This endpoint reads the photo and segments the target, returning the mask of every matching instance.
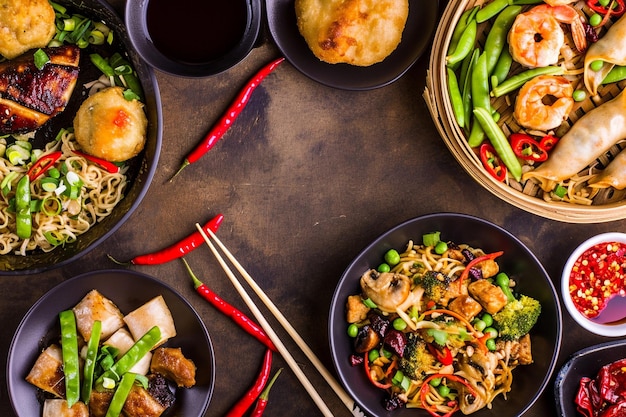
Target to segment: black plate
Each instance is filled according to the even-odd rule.
[[[601,367],[621,359],[626,358],[626,340],[619,340],[592,346],[581,350],[573,354],[570,358],[559,371],[555,380],[554,390],[557,409],[560,416],[567,417],[579,417],[582,415],[577,412],[574,399],[578,390],[580,379],[583,377],[595,378]]]
[[[163,417],[202,417],[208,407],[214,387],[215,375],[215,357],[212,343],[207,330],[201,319],[188,302],[173,289],[155,278],[136,272],[124,270],[106,270],[84,274],[68,280],[52,289],[33,305],[21,322],[17,329],[9,349],[6,378],[10,400],[17,417],[32,417],[41,415],[42,406],[37,397],[37,389],[24,380],[42,349],[59,336],[58,313],[75,305],[92,289],[96,289],[116,304],[124,314],[133,310],[158,295],[163,296],[172,314],[178,335],[169,340],[166,345],[181,348],[185,356],[193,360],[197,368],[196,378],[197,385],[189,389],[177,389],[175,403]]]
[[[304,74],[316,81],[328,86],[348,90],[369,90],[387,85],[398,79],[414,64],[430,45],[438,17],[438,0],[409,0],[409,13],[401,42],[393,53],[382,62],[366,67],[362,67],[345,64],[330,64],[320,61],[311,51],[298,30],[294,5],[294,0],[267,0],[266,4],[269,26],[273,39],[288,61]]]
[[[87,253],[110,236],[126,221],[141,202],[147,191],[156,170],[161,147],[162,135],[162,116],[161,101],[156,78],[151,68],[136,54],[129,40],[123,23],[108,3],[98,0],[58,0],[59,3],[67,7],[70,12],[82,14],[94,20],[99,19],[106,23],[115,33],[115,41],[112,49],[127,55],[137,73],[144,91],[146,112],[148,120],[148,128],[146,144],[141,154],[131,160],[128,175],[130,183],[124,197],[110,215],[78,237],[77,241],[46,253],[39,251],[23,256],[9,254],[0,256],[0,275],[13,275],[39,272],[66,264]],[[88,54],[95,50],[91,49],[81,50],[80,75],[71,99],[65,111],[54,118],[38,132],[35,141],[40,145],[53,139],[61,127],[71,127],[73,118],[84,97],[82,93],[82,84],[100,76],[90,62]],[[109,56],[113,51],[107,50],[102,52]]]
[[[389,412],[383,408],[382,403],[385,393],[371,385],[361,367],[351,367],[349,357],[353,350],[351,341],[346,333],[345,304],[348,295],[360,293],[359,280],[365,271],[380,264],[385,252],[392,248],[403,250],[409,240],[420,241],[423,234],[439,230],[443,240],[466,244],[483,249],[487,253],[503,250],[504,254],[498,260],[501,270],[515,277],[520,292],[539,300],[542,306],[541,317],[531,332],[534,363],[514,370],[512,389],[506,401],[500,394],[494,401],[490,410],[485,408],[471,415],[478,417],[493,416],[520,416],[531,407],[546,387],[554,370],[560,349],[562,334],[562,314],[555,289],[543,266],[526,246],[510,233],[498,226],[481,219],[467,215],[450,213],[424,215],[399,225],[382,235],[360,253],[345,271],[338,284],[331,302],[329,322],[329,338],[333,363],[342,383],[348,392],[368,415],[379,417],[421,417],[429,415],[426,411],[406,408]]]

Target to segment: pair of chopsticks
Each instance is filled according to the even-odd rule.
[[[285,317],[232,254],[212,231],[208,230],[210,236],[261,300],[300,348],[341,400],[354,416],[360,417],[365,416],[355,402],[343,389],[324,366],[318,358]],[[197,228],[208,246],[240,295],[251,311],[260,325],[275,345],[277,349],[320,410],[326,416],[334,416],[325,403],[270,325],[226,262],[200,225],[196,224]]]

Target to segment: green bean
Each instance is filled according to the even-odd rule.
[[[447,68],[448,82],[448,89],[453,111],[458,124],[462,128],[465,126],[463,101],[457,79],[455,72],[451,68]]]
[[[16,232],[18,236],[23,239],[27,239],[31,237],[32,227],[31,206],[30,181],[28,175],[24,175],[18,182],[16,189],[15,199],[16,217]]]
[[[448,55],[446,59],[447,66],[451,67],[460,62],[470,53],[473,49],[477,34],[477,23],[473,18],[468,24],[460,38],[458,43],[453,53]]]
[[[479,6],[475,6],[462,13],[456,26],[453,32],[450,42],[447,53],[450,54],[457,48],[458,42],[464,31],[467,27],[468,23],[473,20],[480,7]]]
[[[491,113],[491,106],[489,92],[489,83],[486,62],[487,55],[483,51],[478,58],[473,68],[473,71],[471,79],[471,89],[473,109],[482,108]],[[484,133],[480,133],[483,127],[479,123],[474,123],[468,139],[468,143],[470,147],[474,147],[479,146],[484,139]]]
[[[118,417],[120,414],[128,396],[133,386],[135,379],[135,374],[128,372],[123,375],[120,383],[115,391],[108,408],[105,417]]]
[[[483,6],[476,14],[476,19],[479,24],[490,19],[495,16],[499,13],[505,8],[509,5],[509,0],[493,0],[493,1]]]
[[[626,79],[626,66],[614,66],[608,73],[605,77],[602,82],[602,84],[607,84],[617,82]]]
[[[65,385],[66,397],[68,408],[71,408],[80,398],[80,385],[79,362],[78,339],[77,334],[76,321],[74,313],[71,309],[60,312],[59,317],[61,332],[62,353],[63,363],[63,368],[65,379]]]
[[[521,87],[525,83],[536,76],[541,75],[558,75],[563,74],[564,70],[560,67],[556,66],[548,66],[544,67],[536,68],[524,71],[513,76],[505,80],[491,91],[491,95],[494,97],[499,97],[509,93]]]
[[[502,161],[509,171],[518,182],[521,179],[522,167],[505,135],[503,131],[493,119],[490,112],[483,108],[474,108],[474,114],[485,132],[495,150]]]
[[[489,74],[491,74],[507,42],[508,33],[516,17],[522,10],[522,6],[507,6],[497,17],[487,35],[484,46],[484,50],[487,56],[487,70]]]
[[[513,60],[511,55],[509,49],[505,46],[502,51],[494,68],[492,72],[492,88],[494,88],[502,83],[507,78],[511,68]],[[495,77],[495,84],[493,81]]]
[[[95,320],[92,327],[91,334],[87,347],[87,351],[83,371],[83,381],[81,391],[81,398],[84,403],[88,405],[91,394],[94,373],[98,351],[98,349],[101,333],[101,320]]]

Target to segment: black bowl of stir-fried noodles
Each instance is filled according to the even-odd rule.
[[[548,384],[555,367],[560,347],[562,335],[561,323],[562,315],[555,288],[542,265],[529,249],[517,238],[502,228],[485,220],[467,215],[451,213],[425,215],[405,222],[383,234],[368,246],[350,263],[338,283],[331,303],[329,322],[329,338],[333,363],[342,384],[358,405],[368,416],[428,416],[428,412],[410,401],[389,412],[386,407],[393,396],[389,391],[375,386],[368,378],[363,364],[358,361],[359,353],[355,353],[356,338],[349,334],[347,316],[347,298],[356,294],[363,297],[364,291],[360,283],[364,274],[385,262],[385,253],[394,248],[403,258],[410,241],[420,246],[424,235],[439,232],[441,241],[446,242],[448,248],[464,245],[481,249],[486,255],[503,251],[496,259],[500,272],[505,272],[516,284],[514,288],[515,294],[524,294],[538,301],[541,307],[539,318],[528,334],[531,341],[532,363],[518,366],[511,371],[512,378],[506,398],[501,393],[491,400],[490,408],[486,406],[471,413],[476,416],[520,416],[531,407]],[[456,374],[460,360],[457,355],[452,365]],[[387,314],[391,323],[398,315],[392,312]],[[358,324],[366,324],[372,315]],[[428,307],[424,307],[418,312],[423,314]],[[416,322],[425,318],[418,315]],[[472,281],[481,279],[471,276]],[[411,331],[407,327],[403,332]]]
[[[46,143],[54,139],[60,128],[72,127],[72,121],[80,104],[86,97],[89,89],[84,86],[102,75],[90,61],[89,55],[95,52],[107,57],[117,52],[129,61],[139,80],[143,91],[142,100],[148,121],[146,144],[141,153],[127,162],[126,181],[123,197],[109,214],[100,220],[73,241],[66,242],[49,251],[35,249],[20,253],[17,249],[0,256],[0,275],[35,273],[66,264],[78,258],[94,248],[117,230],[139,205],[150,184],[156,168],[160,152],[162,131],[161,103],[156,78],[152,70],[137,54],[132,47],[122,21],[108,3],[98,0],[59,0],[55,2],[67,7],[68,13],[81,15],[94,21],[102,21],[113,33],[113,43],[95,47],[88,47],[81,51],[80,71],[78,81],[65,111],[54,118],[37,132],[33,141],[33,147],[38,144],[42,147]]]

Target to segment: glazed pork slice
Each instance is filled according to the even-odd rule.
[[[35,363],[26,377],[26,381],[39,388],[58,397],[65,397],[65,388],[63,368],[62,349],[57,345],[51,345],[40,354]]]
[[[196,366],[192,361],[184,356],[180,348],[174,348],[160,347],[154,351],[150,367],[151,372],[161,374],[167,379],[174,382],[179,387],[184,387],[189,388],[195,385],[195,380]]]
[[[155,345],[156,348],[170,338],[176,336],[176,330],[171,313],[163,297],[158,295],[135,310],[126,315],[123,319],[135,340],[140,338],[154,326],[158,326],[161,333],[161,339]]]
[[[101,340],[107,339],[115,332],[124,326],[123,315],[116,305],[112,301],[105,297],[98,291],[94,289],[89,292],[73,309],[76,319],[77,329],[85,341],[89,341],[91,334],[93,323],[97,320],[101,321],[102,325],[101,334]]]
[[[132,336],[126,328],[121,328],[105,341],[104,344],[117,348],[119,351],[118,357],[119,357],[128,351],[132,347],[135,342]],[[130,370],[130,372],[146,375],[149,370],[152,357],[152,353],[148,352],[145,356],[140,359]]]
[[[82,402],[77,402],[70,408],[68,408],[66,399],[49,399],[44,402],[43,411],[43,417],[89,417],[89,408]]]

